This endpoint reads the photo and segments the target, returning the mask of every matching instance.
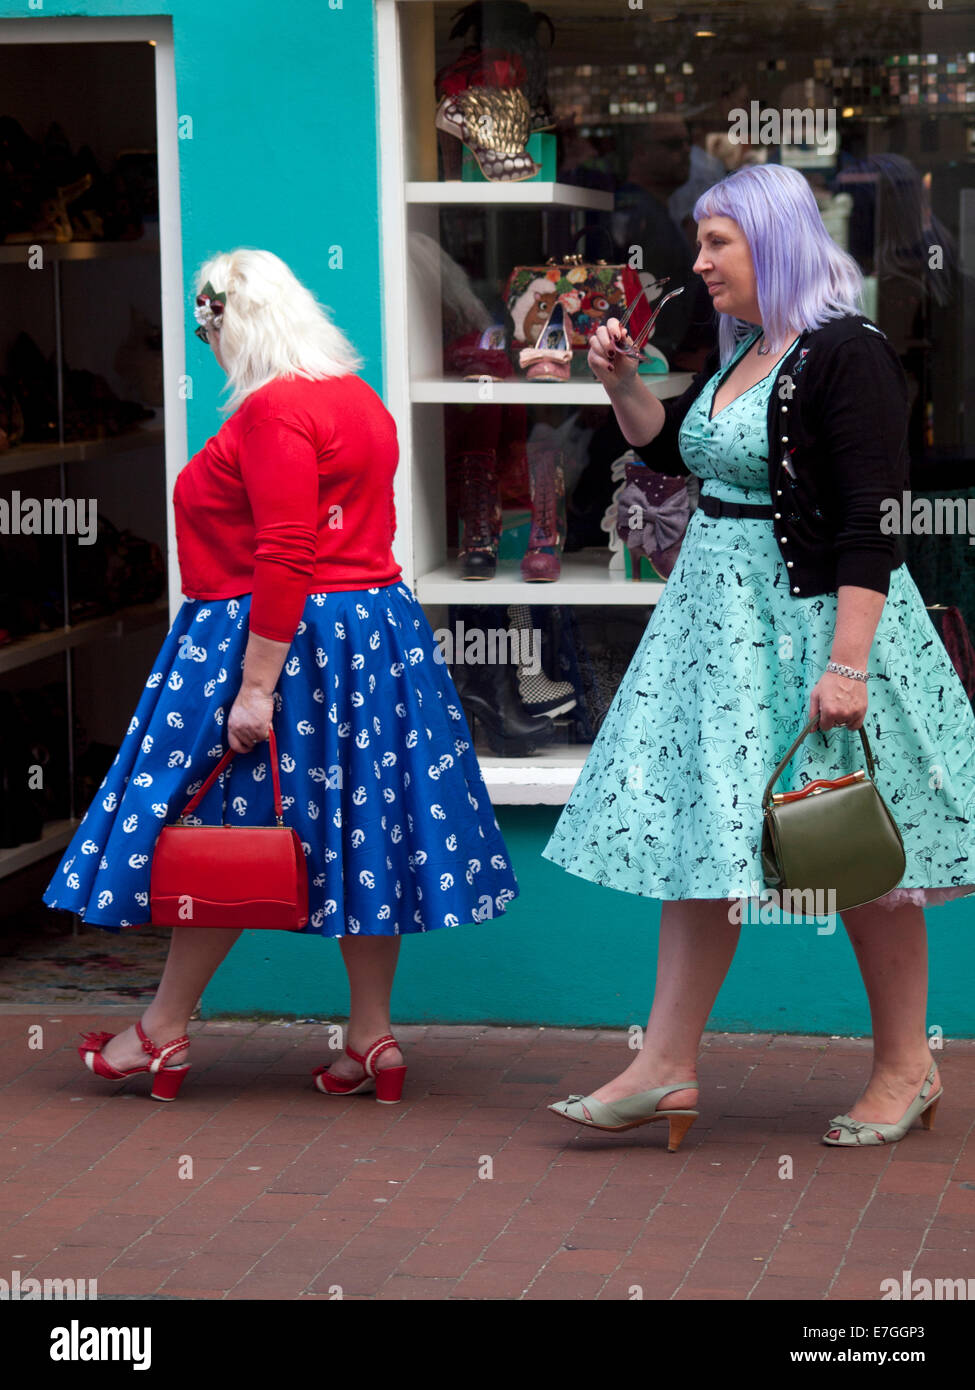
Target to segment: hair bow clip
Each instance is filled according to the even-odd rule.
[[[226,292],[216,292],[208,280],[196,298],[194,316],[199,326],[194,332],[205,343],[209,342],[209,331],[210,327],[219,328],[226,301]]]

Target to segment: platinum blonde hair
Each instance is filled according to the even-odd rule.
[[[196,275],[194,299],[209,280],[215,292],[227,294],[219,329],[219,349],[228,376],[224,389],[232,393],[220,409],[226,413],[235,410],[248,396],[275,378],[295,376],[311,379],[337,377],[358,371],[364,360],[308,288],[303,285],[285,263],[270,251],[244,247],[215,255],[203,263]]]

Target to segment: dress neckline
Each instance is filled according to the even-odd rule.
[[[760,337],[762,331],[758,330],[746,344],[741,352],[737,353],[720,374],[712,393],[708,414],[708,423],[712,423],[722,414],[749,392],[767,381],[781,362],[798,341],[801,334],[796,336],[766,374],[733,398],[715,415],[713,411],[716,396],[723,382],[741,359]]]

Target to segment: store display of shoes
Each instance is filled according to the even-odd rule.
[[[519,693],[526,710],[532,714],[551,718],[569,711],[578,703],[572,683],[551,681],[542,670],[532,670],[532,664],[521,659],[517,666],[517,677]],[[529,644],[523,635],[531,633],[531,614],[528,605],[510,605],[507,610],[510,624],[509,630],[517,630],[521,635],[521,655],[525,655],[525,646]]]
[[[145,219],[158,217],[156,154],[154,150],[120,150],[109,173],[104,173],[88,144],[73,155],[68,137],[59,123],[52,123],[41,141],[32,139],[15,118],[0,116],[0,172],[0,242],[11,244],[140,239],[144,233]]]
[[[446,370],[468,381],[478,381],[486,378],[498,382],[510,379],[514,374],[507,352],[504,324],[493,324],[481,332],[475,331],[456,339],[445,348],[444,357]]]
[[[533,178],[541,168],[527,153],[526,146],[530,133],[530,110],[525,96],[518,88],[477,86],[441,99],[435,118],[437,130],[454,137],[469,149],[485,179],[494,182],[512,182]],[[456,167],[456,159],[450,163]]]
[[[132,429],[141,421],[153,418],[155,412],[136,401],[119,400],[102,376],[85,370],[73,369],[63,363],[63,438],[65,442],[113,437]],[[22,443],[53,442],[58,440],[58,389],[55,357],[45,358],[29,334],[21,331],[10,350],[7,375],[4,379],[19,401],[23,417]]]
[[[573,354],[566,331],[564,306],[558,299],[553,305],[542,327],[534,347],[527,347],[521,350],[519,356],[519,365],[524,369],[529,380],[567,381],[570,377]]]
[[[530,582],[549,582],[559,579],[561,571],[561,555],[566,535],[565,491],[562,449],[529,441],[527,448],[532,510],[532,519],[527,551],[521,562],[522,578]]]
[[[451,481],[457,489],[462,536],[458,558],[461,577],[465,579],[491,579],[495,575],[502,524],[502,514],[496,452],[492,450],[464,452],[453,463]]]
[[[475,665],[458,665],[451,668],[451,674],[458,692],[472,738],[476,737],[476,723],[480,722],[491,751],[500,757],[529,757],[554,740],[556,730],[551,718],[536,716],[527,710],[521,698],[514,665],[504,662]]]

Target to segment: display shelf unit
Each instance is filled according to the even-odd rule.
[[[502,217],[507,213],[613,211],[612,193],[556,182],[527,181],[510,184],[438,180],[434,93],[435,58],[433,5],[427,0],[376,0],[378,71],[393,75],[379,86],[379,114],[384,284],[385,398],[397,424],[401,459],[394,486],[398,523],[395,551],[405,579],[423,605],[434,629],[445,620],[449,605],[487,604],[653,606],[663,591],[664,583],[627,580],[622,571],[610,571],[610,548],[563,554],[560,580],[550,583],[525,583],[516,562],[499,561],[494,578],[476,582],[461,578],[448,552],[445,530],[445,454],[443,406],[468,403],[589,406],[609,404],[604,389],[594,378],[584,376],[561,383],[515,380],[489,383],[449,379],[444,372],[440,286],[421,275],[411,255],[411,240],[417,232],[439,244],[441,209],[470,208],[471,216]],[[477,747],[486,783],[494,803],[565,803],[589,747],[563,744],[528,759],[503,759]],[[691,381],[691,373],[645,374],[643,380],[661,400],[682,393]]]
[[[16,446],[8,452],[0,454],[0,476],[13,473],[20,473],[69,463],[98,461],[142,448],[160,448],[165,442],[165,430],[150,422],[146,427],[127,431],[121,434],[100,439],[75,441],[64,443],[34,443]]]
[[[159,256],[160,244],[158,237],[150,237],[119,240],[90,241],[76,240],[61,243],[37,241],[7,242],[0,244],[0,264],[21,264],[34,246],[41,246],[45,260],[55,262],[128,258],[135,254],[147,254]]]
[[[407,204],[480,207],[486,204],[525,208],[555,208],[612,211],[614,199],[611,193],[561,183],[530,180],[506,185],[487,183],[455,181],[411,181],[406,183],[404,196]]]
[[[155,602],[130,606],[67,626],[33,634],[0,647],[0,674],[46,659],[53,655],[86,645],[105,637],[117,638],[168,619],[168,600],[160,599]]]
[[[36,491],[39,496],[96,496],[97,506],[122,528],[129,527],[166,547],[169,517],[154,506],[155,488],[164,507],[167,461],[174,467],[185,457],[185,407],[172,392],[148,419],[121,434],[82,439],[64,439],[66,366],[112,377],[113,354],[124,338],[127,307],[163,318],[163,379],[178,379],[184,367],[174,63],[170,23],[165,18],[55,18],[39,23],[30,19],[0,20],[0,39],[9,63],[41,64],[47,47],[75,44],[77,78],[64,83],[56,112],[34,97],[28,82],[21,106],[7,112],[30,126],[59,118],[71,132],[94,130],[93,143],[118,141],[117,146],[148,147],[152,125],[159,159],[160,221],[146,220],[145,235],[127,239],[50,242],[34,237],[0,244],[0,294],[7,306],[7,335],[12,343],[19,324],[34,336],[41,352],[55,364],[57,381],[57,438],[50,442],[19,443],[0,455],[0,479],[4,493]],[[67,774],[68,795],[36,839],[0,849],[0,881],[64,851],[82,820],[75,775],[77,712],[94,745],[118,740],[125,729],[128,691],[139,679],[120,659],[120,642],[127,641],[140,654],[168,624],[169,598],[123,606],[113,612],[29,635],[0,646],[0,680],[28,704],[33,686],[61,682],[65,717],[46,740],[52,756]],[[155,91],[118,136],[103,109],[89,110],[97,95],[84,89],[90,44],[121,44],[118,54],[149,54]],[[61,541],[61,598],[68,618],[73,598],[67,552],[70,536]],[[124,397],[126,386],[112,382]]]
[[[488,399],[498,404],[519,403],[538,405],[606,405],[606,394],[600,383],[582,378],[565,382],[533,382],[525,380],[482,383],[476,381],[414,378],[410,382],[410,397],[413,403],[439,404],[458,403],[482,403]],[[671,372],[664,374],[641,374],[641,380],[662,400],[682,393],[692,381],[692,374],[688,372]]]

